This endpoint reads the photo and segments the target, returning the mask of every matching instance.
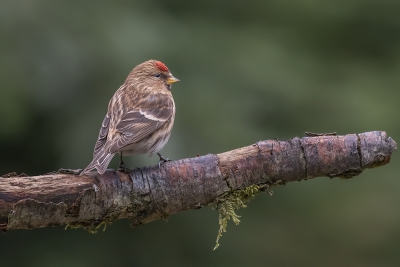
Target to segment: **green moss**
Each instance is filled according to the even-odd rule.
[[[225,194],[217,198],[213,206],[219,213],[219,228],[215,246],[214,250],[219,247],[219,240],[224,232],[226,232],[227,225],[230,218],[237,226],[240,222],[240,216],[236,214],[235,210],[247,207],[244,203],[248,202],[256,196],[259,191],[265,189],[271,196],[273,192],[269,190],[267,185],[258,186],[260,185],[252,185],[240,190],[236,190]]]

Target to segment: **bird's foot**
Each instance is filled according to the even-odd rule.
[[[171,161],[171,159],[163,157],[160,153],[157,153],[157,155],[158,155],[160,159],[159,164],[158,162],[159,167],[162,167],[160,166],[166,162]]]
[[[119,166],[117,170],[121,172],[129,173],[130,171],[130,169],[126,167],[125,163],[121,161]]]

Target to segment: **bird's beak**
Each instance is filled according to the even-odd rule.
[[[172,84],[176,82],[180,81],[180,80],[171,75],[170,78],[169,76],[166,82],[168,85]]]

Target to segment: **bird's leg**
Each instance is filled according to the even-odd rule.
[[[118,169],[118,171],[123,171],[121,172],[129,173],[130,169],[129,171],[129,167],[128,169],[123,161],[123,153],[121,150],[120,155],[120,163]]]
[[[160,153],[159,153],[156,154],[158,155],[160,159],[159,164],[158,162],[159,167],[164,163],[170,161],[172,161],[168,158],[163,157]]]

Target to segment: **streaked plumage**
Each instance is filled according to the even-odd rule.
[[[107,113],[103,121],[96,144],[94,149],[92,162],[82,171],[81,175],[85,174],[96,168],[99,174],[104,173],[110,161],[116,153],[121,152],[125,155],[149,153],[148,154],[158,153],[168,141],[172,130],[175,114],[175,106],[171,91],[171,84],[180,80],[172,76],[169,70],[162,62],[154,60],[149,60],[135,67],[128,76],[125,82],[115,93],[109,103]]]

